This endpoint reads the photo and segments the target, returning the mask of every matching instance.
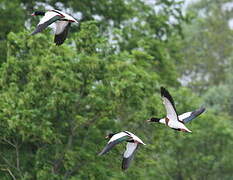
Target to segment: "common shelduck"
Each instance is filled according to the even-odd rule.
[[[146,121],[152,122],[156,122],[164,124],[175,130],[186,132],[191,132],[184,124],[189,122],[201,114],[206,110],[204,109],[206,108],[202,107],[199,109],[191,112],[187,112],[178,116],[177,113],[173,99],[169,92],[163,87],[161,87],[161,96],[163,100],[163,103],[165,107],[167,114],[165,118],[157,118],[153,117]]]
[[[104,148],[99,154],[99,155],[103,155],[113,148],[116,145],[124,141],[127,141],[126,149],[123,155],[122,168],[124,170],[125,170],[129,167],[131,160],[132,160],[135,153],[139,145],[141,144],[145,145],[142,140],[132,133],[128,131],[121,131],[123,132],[115,133],[111,133],[105,138],[110,139],[107,144]]]
[[[71,16],[65,13],[58,10],[50,10],[46,12],[41,11],[37,11],[32,14],[32,16],[43,16],[39,23],[38,24],[34,32],[30,33],[33,35],[38,33],[42,31],[46,28],[53,23],[55,23],[56,27],[55,34],[54,43],[56,43],[56,45],[62,45],[65,40],[67,36],[71,23],[78,23],[78,21]]]

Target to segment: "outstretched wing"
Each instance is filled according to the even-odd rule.
[[[163,103],[165,107],[167,113],[167,117],[169,120],[178,121],[179,121],[176,110],[174,102],[172,97],[168,91],[163,87],[161,87],[161,96],[163,100]]]
[[[33,35],[42,31],[46,28],[51,24],[56,21],[62,18],[62,16],[61,15],[57,13],[52,11],[47,11],[49,12],[46,12],[44,16],[42,18],[34,31],[34,32],[31,33],[31,35]]]
[[[119,132],[121,133],[116,134],[112,137],[108,143],[104,148],[99,154],[100,155],[102,155],[106,153],[110,150],[116,145],[131,138],[132,137],[127,136],[129,135],[123,132]]]
[[[139,143],[144,144],[142,145],[146,145],[141,139],[134,134],[128,131],[123,131],[128,134],[130,135],[128,136],[131,136],[133,140],[138,142]]]
[[[183,123],[188,123],[189,122],[201,114],[206,110],[204,109],[206,108],[202,107],[201,108],[191,112],[187,112],[180,115],[179,116],[179,120],[185,122]]]
[[[63,44],[63,43],[65,40],[68,34],[69,28],[71,24],[69,21],[57,21],[56,24],[56,30],[54,39],[54,43],[56,43],[56,45],[60,45]]]
[[[136,151],[138,147],[138,143],[134,143],[128,142],[126,146],[126,150],[123,155],[122,168],[124,170],[128,169],[129,166],[131,161],[133,158]]]
[[[72,22],[74,22],[78,23],[78,21],[76,19],[69,15],[65,13],[58,10],[51,10],[53,11],[60,14],[62,16],[66,19]]]

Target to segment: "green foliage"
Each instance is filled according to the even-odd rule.
[[[232,30],[229,26],[229,21],[231,18],[232,10],[228,10],[227,0],[225,1],[216,1],[202,0],[204,1],[199,1],[190,6],[187,11],[193,14],[195,18],[191,21],[192,23],[184,26],[184,33],[185,37],[183,41],[183,47],[181,50],[184,55],[183,64],[181,64],[180,69],[184,77],[188,77],[190,80],[189,86],[193,88],[196,91],[202,91],[208,87],[214,85],[218,85],[226,81],[227,75],[229,71],[229,66],[232,61],[232,46],[230,45],[232,41]]]
[[[111,54],[111,49],[102,49],[107,48],[106,41],[102,40],[98,35],[98,29],[93,22],[87,22],[81,26],[83,29],[77,37],[77,48],[65,45],[58,48],[53,44],[51,35],[38,34],[38,36],[28,37],[27,32],[23,32],[16,34],[10,33],[8,37],[8,61],[1,66],[1,114],[2,126],[9,130],[5,133],[2,139],[4,145],[5,140],[12,139],[13,146],[30,147],[29,149],[20,148],[20,152],[25,153],[30,157],[30,161],[34,161],[32,170],[25,170],[26,164],[28,160],[20,161],[20,170],[15,167],[11,170],[17,178],[23,178],[26,172],[39,179],[55,179],[63,177],[69,177],[77,173],[79,174],[77,178],[89,178],[96,173],[84,173],[89,172],[97,165],[92,163],[102,161],[96,154],[104,145],[102,138],[107,131],[119,131],[124,123],[129,128],[131,123],[142,108],[143,101],[149,98],[149,94],[153,94],[154,88],[152,85],[159,81],[159,79],[156,73],[149,74],[146,70],[149,66],[150,61],[144,62],[142,67],[140,61],[151,60],[150,56],[139,51],[135,51],[131,54],[125,52],[121,54]],[[105,179],[110,175],[104,173],[100,176]],[[92,46],[87,45],[86,40],[92,43]],[[96,32],[90,38],[90,32]],[[119,168],[118,164],[115,168]],[[102,146],[95,146],[99,144]]]
[[[6,60],[6,37],[9,32],[18,32],[23,29],[23,25],[26,17],[25,14],[25,13],[20,4],[20,1],[16,0],[9,1],[5,0],[1,0],[0,3],[0,17],[1,15],[0,27],[1,31],[0,32],[0,53],[1,55],[0,60],[0,64]]]

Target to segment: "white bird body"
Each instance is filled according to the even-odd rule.
[[[168,123],[166,123],[165,118],[163,118],[159,120],[159,123],[164,124],[170,127],[171,128],[175,129],[186,130],[187,132],[191,132],[184,124],[178,121],[174,121],[169,119]]]
[[[191,132],[191,130],[190,130],[182,123],[178,121],[175,121],[171,120],[168,122],[168,126],[174,129],[177,129],[178,131],[178,129],[182,131],[189,132]]]
[[[201,114],[205,111],[205,108],[201,108],[191,112],[187,112],[182,114],[178,116],[176,110],[174,102],[172,97],[168,91],[165,88],[161,87],[161,95],[167,114],[165,118],[152,118],[147,121],[154,122],[158,122],[166,125],[173,129],[180,131],[187,132],[191,132],[184,124],[189,122]]]
[[[164,124],[170,127],[170,128],[177,129],[183,129],[187,131],[188,132],[192,132],[182,123],[184,122],[169,120],[168,123],[166,123],[165,118],[163,118],[159,120],[159,123]]]

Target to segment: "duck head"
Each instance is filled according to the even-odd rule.
[[[110,133],[104,138],[109,139],[114,135],[117,133]]]
[[[44,16],[45,14],[45,12],[41,11],[36,11],[30,15],[35,16]]]
[[[147,120],[149,122],[159,122],[160,118],[157,118],[153,117]]]

